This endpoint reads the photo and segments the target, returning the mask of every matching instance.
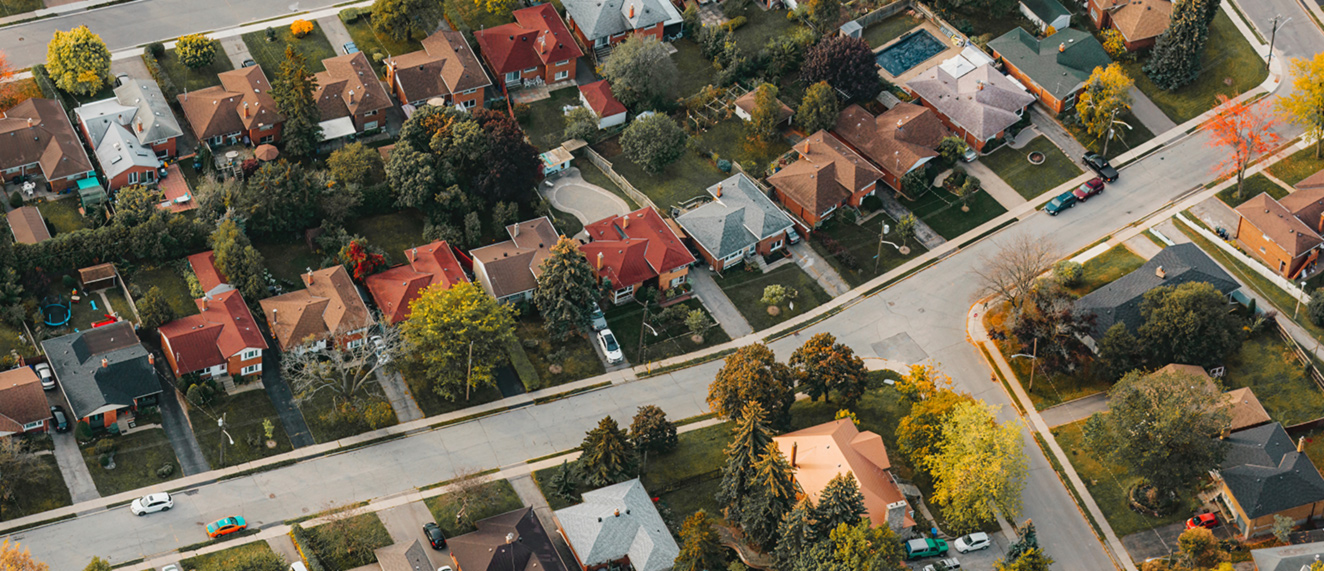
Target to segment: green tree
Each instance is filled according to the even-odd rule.
[[[249,239],[233,219],[224,219],[212,234],[211,239],[217,270],[250,302],[254,302],[267,296],[265,273],[265,261],[261,253],[251,245]]]
[[[598,426],[588,432],[581,446],[582,451],[577,463],[577,470],[581,479],[592,487],[602,487],[622,481],[630,477],[637,468],[637,457],[636,450],[625,432],[621,430],[615,420],[608,416],[600,420]]]
[[[775,355],[767,345],[759,343],[742,347],[727,357],[710,386],[707,402],[711,410],[720,417],[730,420],[737,420],[748,404],[757,403],[766,415],[770,426],[779,431],[790,426],[790,408],[794,401],[794,377],[788,367],[776,361]]]
[[[777,98],[778,92],[777,86],[767,83],[763,83],[755,89],[755,104],[750,120],[747,124],[748,139],[757,143],[766,144],[773,142],[777,139],[781,124],[781,112],[782,102]]]
[[[1070,288],[1074,288],[1080,285],[1083,277],[1083,267],[1080,263],[1069,260],[1061,260],[1053,265],[1053,274],[1054,278],[1060,285]]]
[[[841,17],[841,5],[840,0],[807,0],[800,3],[794,13],[813,28],[820,34],[827,34],[833,31]]]
[[[707,314],[701,309],[695,309],[690,311],[686,314],[685,321],[686,326],[692,335],[701,336],[711,327],[712,323]]]
[[[787,363],[795,375],[799,389],[815,400],[835,395],[838,403],[848,407],[854,406],[867,388],[868,372],[861,358],[856,355],[850,347],[836,341],[836,337],[828,333],[820,333],[814,335],[792,354]]]
[[[1178,547],[1177,554],[1178,558],[1192,568],[1208,568],[1217,564],[1220,557],[1219,541],[1208,528],[1196,527],[1182,532],[1178,539]]]
[[[625,129],[620,139],[622,149],[628,158],[650,173],[657,173],[680,158],[685,150],[687,136],[675,121],[665,114],[657,113],[631,122]]]
[[[905,245],[909,243],[915,237],[917,222],[916,216],[912,213],[904,216],[897,220],[894,232],[900,244]]]
[[[564,139],[568,140],[579,139],[592,142],[598,132],[598,118],[589,108],[582,107],[575,107],[565,114],[564,121],[566,126],[563,133]]]
[[[1280,542],[1285,544],[1290,543],[1290,535],[1295,526],[1294,521],[1291,517],[1283,516],[1275,513],[1272,531],[1273,536]]]
[[[36,454],[26,448],[19,439],[11,438],[0,439],[0,514],[10,518],[14,517],[14,513],[5,514],[5,508],[12,508],[16,493],[19,488],[34,481],[39,477],[44,465],[40,461]],[[1,565],[0,569],[7,569]]]
[[[753,466],[753,478],[750,482],[751,494],[742,509],[740,524],[747,539],[760,546],[766,552],[772,551],[778,543],[780,524],[791,510],[796,500],[796,485],[791,466],[774,441],[766,445],[762,455]]]
[[[799,499],[792,508],[782,519],[779,526],[777,544],[773,555],[779,564],[778,569],[790,568],[795,559],[817,542],[812,515],[812,507],[807,497]]]
[[[273,80],[271,93],[278,110],[284,118],[281,137],[285,153],[295,158],[311,157],[315,154],[322,138],[321,113],[314,96],[317,89],[317,80],[308,70],[305,56],[291,44],[287,44],[284,59],[281,63],[279,72]]]
[[[498,364],[505,362],[508,344],[514,341],[515,312],[513,308],[490,298],[477,283],[459,283],[447,289],[429,288],[412,304],[410,317],[400,324],[405,343],[400,359],[403,368],[417,373],[411,377],[428,380],[437,394],[450,400],[467,397],[470,389],[495,386],[494,372]]]
[[[176,316],[172,308],[159,288],[153,285],[136,304],[142,327],[149,330],[153,330],[166,323],[174,320]]]
[[[289,162],[283,158],[277,161],[265,163],[249,177],[242,190],[229,201],[232,208],[247,220],[246,229],[256,235],[269,235],[282,232],[298,231],[314,226],[321,186],[316,176],[297,162]]]
[[[821,81],[811,85],[806,91],[799,109],[795,116],[797,124],[807,133],[815,133],[821,130],[828,130],[835,126],[841,110],[841,106],[836,93],[826,81]]]
[[[176,55],[183,64],[194,70],[210,65],[214,60],[216,53],[216,45],[212,40],[201,34],[190,34],[180,37],[177,41],[175,49]]]
[[[678,76],[676,66],[664,45],[651,36],[635,34],[614,47],[602,66],[602,76],[609,81],[614,96],[625,105],[633,109],[643,107],[652,103],[670,100]]]
[[[724,451],[726,459],[722,469],[722,477],[715,498],[717,502],[723,509],[728,520],[738,522],[743,520],[744,509],[750,501],[750,494],[757,476],[755,466],[761,453],[765,451],[772,440],[770,431],[764,424],[765,413],[757,402],[751,402],[745,406],[733,431],[733,439]]]
[[[326,162],[331,179],[340,185],[357,185],[365,187],[380,183],[385,180],[385,169],[381,155],[376,149],[364,146],[361,142],[356,141],[337,149],[331,153]]]
[[[1096,67],[1086,82],[1084,88],[1077,100],[1076,111],[1089,134],[1101,139],[1114,128],[1114,121],[1117,116],[1128,111],[1132,105],[1130,91],[1135,83],[1117,62],[1104,67]]]
[[[1311,295],[1307,308],[1308,315],[1311,322],[1318,326],[1324,326],[1324,288],[1317,288]]]
[[[672,567],[673,571],[712,571],[720,569],[724,562],[723,552],[714,525],[713,519],[704,510],[699,510],[685,520],[679,533],[680,549]]]
[[[995,407],[977,401],[959,403],[949,415],[943,429],[938,454],[921,460],[921,464],[934,479],[934,501],[940,506],[949,525],[955,531],[962,532],[974,529],[984,522],[992,521],[998,511],[1010,520],[1019,516],[1023,488],[1028,470],[1028,460],[1023,448],[1019,425],[1012,421],[997,424]]]
[[[1144,357],[1145,349],[1137,338],[1131,334],[1124,323],[1118,322],[1107,330],[1096,346],[1099,360],[1103,366],[1105,373],[1109,379],[1115,380],[1132,371],[1144,367]]]
[[[1219,364],[1240,346],[1243,334],[1241,319],[1227,311],[1226,298],[1212,285],[1205,282],[1189,282],[1175,287],[1167,286],[1155,288],[1145,294],[1141,307],[1142,323],[1138,337],[1146,348],[1152,362],[1193,364],[1207,367]]]
[[[930,191],[933,187],[931,183],[932,179],[928,174],[927,168],[921,167],[912,170],[904,174],[901,178],[902,193],[909,198],[918,198]]]
[[[84,571],[110,571],[113,569],[110,563],[104,559],[94,556],[88,565],[84,569]]]
[[[475,0],[476,4],[490,14],[495,15],[504,15],[510,13],[514,4],[514,0]]]
[[[812,31],[802,28],[793,33],[775,35],[766,42],[758,58],[766,63],[765,69],[768,81],[776,83],[799,67],[803,61],[805,50],[814,40]]]
[[[864,505],[864,499],[856,479],[851,472],[843,472],[833,477],[820,493],[812,513],[816,537],[826,537],[840,525],[854,526],[863,519],[867,511]]]
[[[1280,111],[1286,118],[1304,129],[1306,138],[1315,140],[1315,158],[1321,158],[1321,148],[1324,148],[1324,52],[1319,52],[1309,59],[1293,58],[1290,65],[1293,78],[1292,89],[1289,93],[1279,98],[1277,104]]]
[[[390,37],[398,41],[408,41],[413,34],[421,37],[428,34],[421,25],[428,6],[424,0],[376,0],[372,6],[372,26],[375,32],[384,36]]]
[[[678,444],[676,425],[669,420],[661,408],[654,405],[646,405],[638,408],[637,412],[632,421],[629,432],[630,439],[637,450],[644,452],[666,453],[675,449]]]
[[[904,554],[901,541],[889,525],[873,525],[865,518],[856,523],[848,525],[844,523],[831,530],[829,540],[833,547],[833,556],[839,566],[846,570],[891,571],[903,571],[909,569],[904,562]]]
[[[1165,371],[1149,374],[1133,370],[1111,388],[1108,394],[1109,412],[1094,415],[1085,423],[1084,432],[1087,442],[1096,453],[1117,461],[1168,497],[1172,494],[1196,484],[1210,470],[1218,467],[1226,450],[1224,441],[1212,437],[1230,426],[1230,420],[1222,404],[1222,394],[1212,380],[1181,371]]]
[[[577,241],[562,236],[541,265],[542,273],[533,297],[533,301],[544,320],[544,326],[553,339],[564,341],[581,332],[590,329],[594,303],[600,296],[599,288],[591,266],[579,250]]]
[[[578,480],[574,469],[564,459],[562,464],[553,475],[549,483],[553,494],[560,499],[568,501],[572,501],[576,499],[576,492]]]
[[[127,228],[131,228],[142,224],[160,211],[158,207],[165,197],[159,190],[139,185],[130,185],[117,190],[114,197],[115,211],[113,222]]]
[[[1168,26],[1151,52],[1148,62],[1143,70],[1157,86],[1167,91],[1175,91],[1193,82],[1202,70],[1201,61],[1209,35],[1209,26],[1221,0],[1176,0],[1173,4]]]
[[[995,563],[995,571],[1049,571],[1054,560],[1046,556],[1041,548],[1036,547],[1025,552],[1012,561],[1000,560]]]
[[[969,146],[962,137],[949,135],[942,138],[939,143],[937,150],[940,156],[945,160],[952,163],[956,163],[962,159],[964,153]]]
[[[947,389],[935,392],[927,398],[917,401],[911,406],[909,414],[900,420],[896,429],[897,444],[902,454],[911,461],[913,465],[918,465],[921,459],[935,455],[939,452],[942,440],[942,430],[951,414],[959,404],[974,401],[972,396]]]
[[[434,157],[425,152],[417,151],[409,143],[399,143],[391,153],[385,168],[389,185],[395,193],[397,205],[401,207],[421,207],[436,208],[439,203],[436,192],[445,178],[438,169]],[[459,191],[458,186],[451,186],[455,191]]]
[[[109,78],[111,55],[109,50],[98,34],[93,33],[85,26],[79,26],[67,32],[57,30],[47,47],[46,69],[56,86],[62,90],[77,95],[91,95],[101,90]]]

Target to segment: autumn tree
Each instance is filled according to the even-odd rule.
[[[494,373],[498,365],[505,362],[508,344],[514,341],[514,309],[493,299],[476,283],[460,283],[446,289],[428,288],[411,305],[410,317],[400,324],[405,343],[399,360],[404,369],[417,372],[410,377],[428,380],[437,394],[452,401],[469,395],[470,389],[495,386]]]
[[[815,400],[836,394],[839,404],[849,407],[854,405],[863,394],[867,385],[868,373],[863,361],[850,347],[836,341],[836,337],[829,333],[820,333],[814,335],[791,355],[788,364],[796,378],[798,388]]]
[[[227,218],[221,221],[210,237],[214,254],[216,268],[226,278],[227,282],[238,290],[250,303],[269,296],[265,276],[265,261],[261,253],[253,246],[245,233],[235,220]]]
[[[1275,149],[1281,138],[1273,129],[1274,119],[1265,112],[1264,102],[1247,104],[1220,94],[1214,116],[1207,125],[1210,135],[1209,146],[1224,149],[1226,156],[1214,167],[1220,176],[1235,176],[1237,183],[1236,197],[1241,197],[1244,190],[1244,171],[1257,159]]]
[[[49,571],[49,566],[33,558],[28,550],[23,548],[18,542],[11,543],[9,538],[5,538],[0,544],[0,569],[7,571]]]
[[[897,219],[894,231],[898,242],[904,246],[915,238],[918,221],[916,217],[912,212]]]
[[[1189,282],[1176,286],[1161,286],[1146,292],[1140,308],[1143,323],[1137,332],[1150,363],[1181,363],[1211,367],[1219,364],[1243,342],[1242,318],[1228,312],[1225,297],[1208,282]]]
[[[818,537],[827,537],[829,533],[840,525],[854,525],[862,520],[867,512],[858,482],[852,473],[845,472],[835,475],[820,492],[812,513],[815,532]]]
[[[372,26],[375,32],[381,35],[393,38],[398,41],[407,41],[413,36],[424,37],[429,32],[421,26],[428,7],[426,0],[375,0],[371,9],[372,14],[371,19]]]
[[[1007,302],[1014,309],[1018,309],[1035,285],[1037,278],[1049,270],[1058,257],[1056,248],[1051,241],[1032,235],[1022,233],[1003,243],[999,251],[987,259],[982,266],[974,270],[981,296],[992,296],[995,300]]]
[[[26,448],[20,439],[12,438],[2,438],[0,442],[0,514],[3,514],[5,507],[10,506],[15,499],[15,493],[22,486],[35,480],[41,473],[43,465],[35,454]],[[1,557],[4,552],[0,551]],[[4,559],[0,557],[0,562]]]
[[[368,243],[366,239],[359,237],[354,237],[340,249],[337,256],[339,260],[353,279],[361,283],[368,277],[383,269],[386,265],[386,258],[381,249]]]
[[[897,443],[901,453],[915,465],[919,464],[920,459],[936,455],[940,449],[943,428],[952,412],[962,403],[973,401],[973,396],[948,389],[943,389],[935,392],[926,398],[913,403],[908,414],[899,421],[896,430]]]
[[[496,488],[490,485],[493,481],[491,474],[471,467],[462,467],[457,470],[448,487],[447,498],[450,503],[456,507],[456,518],[458,523],[462,523],[467,526],[475,526],[477,515],[482,513],[500,499]]]
[[[665,412],[661,408],[654,405],[646,405],[638,408],[636,414],[632,420],[629,431],[629,437],[636,449],[642,452],[666,453],[675,449],[678,444],[678,438],[675,424],[668,419]]]
[[[1219,541],[1208,528],[1201,527],[1195,527],[1182,532],[1178,539],[1177,558],[1193,569],[1212,567],[1218,563],[1221,555]]]
[[[1121,60],[1130,57],[1130,53],[1125,44],[1125,37],[1117,30],[1113,28],[1107,28],[1101,32],[1102,42],[1103,47],[1110,57],[1116,60]]]
[[[478,160],[476,171],[471,178],[471,191],[488,204],[493,204],[499,201],[525,201],[534,196],[534,190],[542,177],[542,168],[537,149],[527,142],[524,131],[515,119],[505,112],[478,107],[470,112],[484,136],[484,151]]]
[[[591,327],[591,317],[595,301],[600,298],[600,290],[591,266],[579,249],[577,241],[562,236],[551,249],[550,254],[542,263],[542,272],[532,299],[544,321],[544,327],[553,339],[563,341]]]
[[[1087,312],[1078,312],[1075,308],[1076,296],[1067,290],[1056,280],[1040,279],[1030,291],[1026,302],[1008,318],[1007,328],[1024,352],[1032,352],[1036,357],[1034,366],[1041,366],[1049,371],[1066,372],[1071,370],[1089,356],[1091,351],[1080,339],[1093,331],[1095,316]]]
[[[1036,547],[1026,551],[1016,558],[1010,561],[1005,559],[996,561],[994,571],[1049,571],[1054,561],[1045,554],[1042,548]]]
[[[833,88],[846,94],[849,99],[857,101],[872,100],[883,88],[883,83],[876,70],[875,57],[866,40],[833,34],[825,38],[808,50],[801,74],[802,81],[807,84],[826,82]]]
[[[957,404],[942,429],[942,437],[937,454],[919,461],[934,479],[934,501],[940,506],[949,525],[956,531],[974,530],[983,522],[993,521],[998,513],[1009,519],[1015,519],[1021,510],[1021,497],[1028,469],[1028,459],[1024,450],[1019,426],[1014,421],[998,424],[996,420],[997,408],[977,401],[968,401]]]
[[[201,34],[189,34],[180,37],[177,41],[175,48],[176,55],[182,63],[189,68],[195,70],[210,65],[214,60],[216,53],[216,45],[212,40]]]
[[[314,96],[317,89],[317,79],[309,72],[305,56],[301,51],[295,50],[292,44],[288,44],[278,73],[272,82],[271,94],[276,104],[277,109],[284,118],[281,130],[281,140],[285,153],[296,158],[312,157],[316,153],[318,145],[322,141],[321,113]]]
[[[91,95],[100,91],[109,79],[111,53],[99,35],[93,33],[85,26],[79,26],[67,32],[57,30],[47,47],[46,70],[57,87],[69,93],[77,95]]]
[[[751,494],[742,507],[740,525],[747,539],[760,546],[765,552],[772,551],[777,545],[779,527],[783,519],[791,510],[796,500],[797,489],[792,467],[775,442],[769,442],[753,467],[753,478],[750,482]]]
[[[841,18],[841,0],[806,0],[798,4],[794,14],[821,34],[827,35],[834,29]]]
[[[837,95],[830,85],[825,80],[811,85],[806,91],[800,106],[795,116],[796,123],[807,133],[812,133],[833,128],[837,121],[841,108]]]
[[[653,103],[669,100],[674,90],[678,75],[676,66],[669,54],[666,46],[649,35],[633,34],[623,42],[617,44],[602,65],[602,76],[609,82],[613,94],[621,103],[633,109],[643,108]]]
[[[702,510],[698,510],[684,521],[679,533],[680,549],[672,567],[673,571],[714,571],[720,569],[724,563],[723,549],[719,542],[712,517]]]
[[[7,56],[2,52],[0,52],[0,112],[6,111],[19,102],[16,96],[17,89],[16,84],[12,79],[14,75],[14,71],[12,67],[8,62]]]
[[[380,153],[376,149],[365,146],[357,141],[341,147],[332,152],[326,161],[330,178],[338,184],[347,185],[369,186],[379,184],[385,180],[385,172],[384,163]]]
[[[950,391],[953,384],[951,378],[930,364],[917,364],[912,366],[896,385],[896,388],[900,394],[913,402],[919,402],[933,397],[941,392]]]
[[[95,555],[86,567],[85,567],[83,571],[112,571],[113,567],[111,566],[110,562]],[[3,569],[8,569],[7,567]]]
[[[1087,81],[1077,100],[1076,111],[1089,134],[1097,138],[1102,138],[1113,130],[1117,115],[1127,112],[1131,105],[1130,89],[1135,83],[1126,73],[1120,64],[1112,63],[1105,67],[1096,67]]]
[[[1209,35],[1209,27],[1218,10],[1219,0],[1176,0],[1173,4],[1168,26],[1152,50],[1148,61],[1143,69],[1156,86],[1167,91],[1175,91],[1193,82],[1202,70],[1201,61]]]
[[[747,124],[748,139],[758,144],[767,144],[775,141],[779,134],[781,123],[781,112],[782,102],[777,98],[778,92],[777,86],[767,83],[763,83],[755,89],[755,104],[750,120]]]
[[[581,447],[582,452],[577,462],[577,470],[581,480],[593,487],[602,487],[622,481],[634,474],[638,464],[637,453],[630,439],[613,418],[609,416],[602,418],[597,427],[587,432]]]
[[[1182,371],[1170,370],[1149,374],[1138,371],[1130,372],[1108,391],[1109,412],[1094,414],[1083,427],[1086,442],[1095,453],[1119,462],[1160,492],[1166,498],[1199,482],[1202,476],[1219,465],[1225,452],[1225,442],[1214,437],[1230,425],[1228,414],[1222,406],[1222,393],[1210,379]]]
[[[164,324],[174,320],[177,316],[159,287],[153,285],[135,304],[143,329],[154,330]]]
[[[1324,52],[1319,52],[1309,59],[1293,58],[1290,67],[1293,78],[1293,90],[1278,99],[1278,108],[1285,118],[1303,128],[1306,140],[1315,139],[1315,158],[1321,158],[1321,148],[1324,148]]]
[[[659,173],[668,165],[679,159],[685,151],[685,145],[688,137],[676,122],[665,114],[656,113],[643,118],[637,118],[626,127],[620,138],[621,147],[626,156],[646,171],[652,173]]]
[[[711,410],[724,419],[738,420],[748,404],[757,404],[767,416],[769,426],[779,430],[790,426],[790,408],[794,401],[794,377],[787,366],[778,362],[772,350],[765,344],[759,343],[741,347],[727,357],[710,385],[707,402]]]

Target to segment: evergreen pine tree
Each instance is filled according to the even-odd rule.
[[[834,477],[822,491],[813,512],[815,533],[821,538],[828,537],[831,531],[841,524],[854,525],[860,521],[866,511],[857,481],[851,473],[843,473]]]
[[[562,237],[551,250],[551,254],[542,263],[542,275],[538,280],[538,286],[534,294],[534,302],[543,318],[546,330],[555,340],[566,340],[577,332],[589,328],[593,302],[597,300],[599,291],[591,266],[580,251],[576,241]]]
[[[789,569],[794,561],[816,541],[812,517],[812,507],[807,499],[800,499],[783,518],[778,529],[778,539],[774,554],[778,564],[777,569]]]
[[[588,431],[582,445],[582,453],[577,462],[578,472],[583,481],[596,488],[613,484],[622,481],[630,476],[636,467],[636,457],[634,448],[624,431],[620,429],[615,420],[609,416],[603,418],[595,429]]]
[[[742,513],[741,526],[750,541],[762,547],[765,552],[774,549],[778,543],[778,532],[781,523],[795,503],[796,490],[791,466],[775,442],[770,442],[754,466],[754,478],[751,482],[751,493]]]
[[[552,476],[549,483],[553,494],[558,497],[565,500],[574,500],[576,497],[576,480],[574,472],[566,460],[562,464]]]
[[[314,96],[318,86],[315,77],[308,71],[305,56],[287,43],[284,59],[281,63],[279,72],[272,84],[271,94],[276,103],[277,109],[284,118],[281,134],[284,150],[288,154],[297,158],[308,157],[314,155],[321,140],[320,111]]]
[[[731,521],[742,521],[742,513],[745,505],[749,502],[752,483],[756,476],[755,467],[758,457],[771,442],[771,435],[764,423],[765,413],[762,407],[755,401],[743,407],[739,422],[733,430],[734,437],[726,450],[726,462],[722,470],[722,479],[716,497],[717,503],[723,507],[726,518]]]
[[[673,571],[716,571],[722,568],[724,559],[712,518],[704,510],[699,510],[685,520],[679,534],[681,543],[679,552],[674,562]]]
[[[1151,54],[1149,62],[1144,66],[1144,71],[1156,85],[1167,91],[1175,91],[1193,82],[1200,75],[1201,61],[1209,34],[1209,27],[1217,13],[1220,0],[1175,0],[1168,28],[1159,39]]]

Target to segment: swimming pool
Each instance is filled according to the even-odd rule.
[[[876,54],[876,62],[892,76],[898,76],[919,64],[946,50],[948,46],[926,30],[919,29],[903,37],[895,43]]]

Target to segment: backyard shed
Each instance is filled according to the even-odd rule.
[[[90,212],[91,208],[105,204],[107,197],[107,193],[96,178],[86,178],[77,181],[77,191],[79,195],[81,205],[85,212]]]
[[[116,270],[112,263],[105,263],[88,267],[78,270],[82,289],[86,291],[96,291],[110,288],[115,286]]]

